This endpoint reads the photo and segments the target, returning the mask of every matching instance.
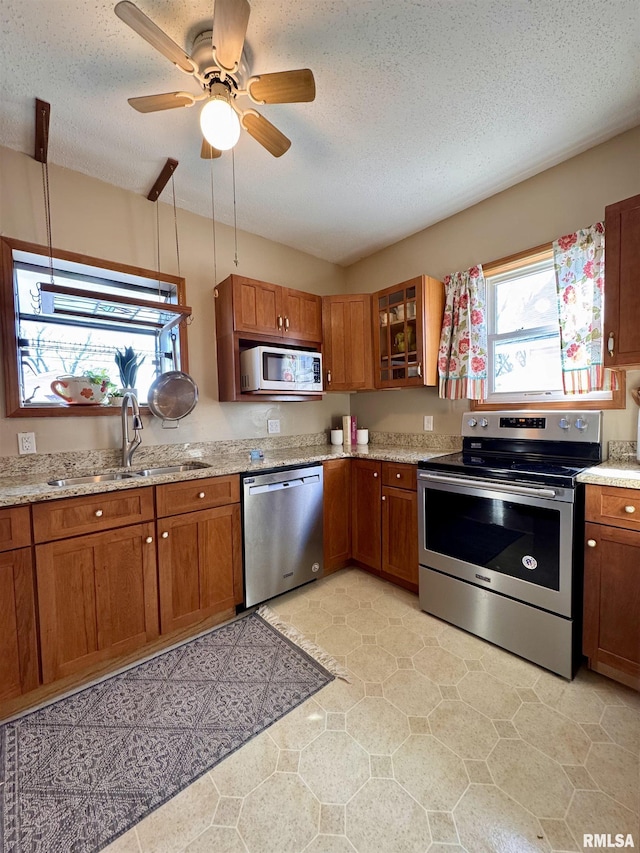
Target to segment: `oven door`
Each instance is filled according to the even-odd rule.
[[[569,618],[572,614],[572,591],[573,489],[528,485],[468,478],[419,470],[419,561],[422,566],[434,569],[475,585]]]

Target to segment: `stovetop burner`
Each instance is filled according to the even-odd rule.
[[[578,473],[595,463],[589,462],[582,464],[563,465],[556,461],[524,460],[515,461],[509,456],[501,457],[497,455],[489,457],[482,457],[460,453],[455,453],[424,460],[419,463],[420,468],[472,477],[477,479],[502,480],[523,483],[554,484],[560,487],[573,487]]]

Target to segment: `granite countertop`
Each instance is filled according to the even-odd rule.
[[[285,466],[310,464],[338,458],[367,458],[382,461],[416,464],[421,460],[451,452],[449,448],[431,450],[427,448],[376,444],[352,448],[325,444],[265,450],[262,461],[252,462],[247,452],[217,454],[206,450],[191,450],[183,453],[179,459],[160,458],[139,460],[134,457],[132,471],[150,467],[178,464],[191,461],[206,463],[209,467],[183,472],[61,487],[48,485],[47,480],[127,470],[121,467],[78,467],[27,473],[17,473],[0,476],[0,507],[5,507],[76,496],[89,495],[182,481],[247,472],[258,472]]]
[[[635,458],[617,459],[612,458],[598,465],[581,472],[577,477],[578,481],[586,484],[615,486],[633,489],[640,489],[640,464]]]

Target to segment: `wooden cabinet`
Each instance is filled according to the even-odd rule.
[[[420,276],[374,293],[373,300],[374,381],[377,388],[407,387],[437,385],[437,359],[444,303],[444,286],[440,281],[426,276]]]
[[[324,570],[325,575],[344,567],[348,564],[351,558],[351,459],[343,458],[323,462],[323,516]]]
[[[215,307],[218,380],[218,395],[221,402],[248,400],[318,400],[320,395],[297,395],[242,393],[240,381],[240,352],[250,346],[282,344],[313,350],[320,349],[322,338],[322,301],[320,296],[232,274],[217,286]]]
[[[11,507],[0,509],[0,600],[2,615],[0,619],[0,701],[16,697],[37,687],[40,681],[37,639],[34,580],[31,542],[30,507]]]
[[[352,557],[359,565],[413,591],[417,591],[418,577],[418,564],[416,471],[415,466],[405,464],[356,459],[352,461]]]
[[[632,489],[587,485],[586,490],[586,507],[583,652],[588,659],[590,668],[640,690],[640,630],[638,620],[640,609],[640,491]]]
[[[606,241],[605,264],[605,309],[604,314],[606,351],[605,366],[640,366],[640,301],[637,296],[640,291],[640,194],[605,207],[605,237]]]
[[[86,669],[95,664],[119,657],[143,646],[158,636],[158,620],[155,533],[152,521],[81,536],[56,540],[36,546],[36,565],[43,682],[47,683]]]
[[[373,389],[371,294],[349,295],[325,296],[322,300],[323,360],[325,378],[325,390],[345,392]]]
[[[196,624],[213,615],[232,609],[243,600],[242,583],[242,558],[239,477],[235,475],[182,482],[157,487],[159,586],[161,632],[164,634]]]

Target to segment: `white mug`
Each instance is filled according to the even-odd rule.
[[[331,445],[342,445],[344,438],[343,429],[332,429],[330,435]]]
[[[364,445],[368,444],[369,438],[369,433],[368,429],[357,429],[356,438],[357,436],[357,445]]]

